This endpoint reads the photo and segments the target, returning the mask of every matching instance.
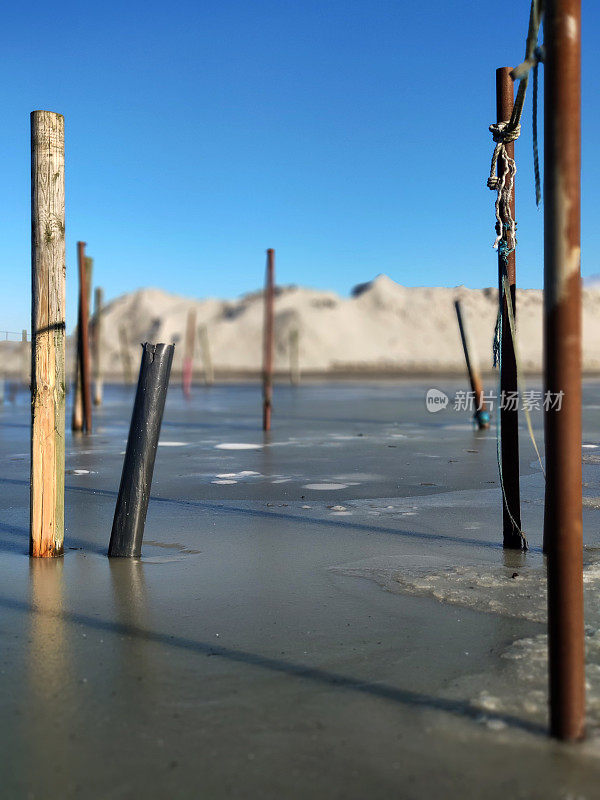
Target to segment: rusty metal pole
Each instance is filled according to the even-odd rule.
[[[274,249],[267,249],[267,260],[264,313],[264,339],[263,362],[263,431],[269,431],[271,426],[272,398],[273,390],[273,365],[274,343]]]
[[[473,348],[466,321],[463,315],[460,300],[456,299],[454,302],[465,359],[471,388],[475,401],[475,409],[474,418],[478,425],[479,429],[487,429],[490,425],[490,415],[484,401],[484,392],[481,378],[478,367],[473,358]]]
[[[507,548],[522,549],[519,474],[518,408],[516,403],[506,402],[506,398],[518,391],[516,358],[509,321],[507,303],[505,298],[502,309],[502,337],[500,375],[500,393],[501,465],[504,489],[503,512],[503,546]],[[513,81],[510,75],[510,67],[496,69],[496,101],[498,122],[508,121],[511,116],[514,99]],[[508,256],[508,264],[505,264],[504,258],[499,247],[498,263],[500,296],[502,296],[502,283],[504,270],[506,270],[511,296],[513,310],[516,318],[516,265],[514,249]],[[498,160],[498,175],[502,175],[507,168],[501,155]],[[515,219],[515,191],[514,184],[510,204],[512,218]],[[514,142],[508,142],[506,148],[509,158],[514,159]]]
[[[84,426],[85,432],[92,433],[92,406],[91,399],[90,366],[89,332],[88,330],[89,308],[87,266],[85,252],[86,243],[82,242],[77,242],[78,256],[79,284],[80,294],[78,334],[79,338],[79,345],[80,361],[79,365],[83,406]]]
[[[580,194],[581,20],[581,0],[547,0],[544,25],[545,49],[544,257],[545,261],[544,294],[545,386],[547,401],[545,415],[546,489],[544,529],[544,541],[547,554],[550,700],[550,726],[552,736],[564,740],[577,740],[584,736],[585,712],[584,636],[582,554],[581,372]]]
[[[80,289],[78,312],[78,332],[76,348],[74,388],[74,395],[72,413],[72,431],[77,432],[84,430],[85,425],[83,400],[82,391],[81,346],[81,339],[79,335],[79,329],[81,313],[82,294]],[[84,260],[88,303],[91,296],[91,284],[93,265],[93,259],[86,256]]]

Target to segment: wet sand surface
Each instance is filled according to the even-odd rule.
[[[134,394],[133,387],[107,387],[104,405],[95,411],[93,436],[67,436],[66,557],[54,561],[28,560],[29,411],[25,392],[0,409],[0,629],[2,633],[0,727],[2,797],[19,798],[228,798],[422,798],[439,797],[594,798],[600,777],[600,550],[600,383],[586,382],[584,396],[585,557],[590,739],[582,745],[562,746],[546,738],[544,572],[542,555],[543,477],[524,427],[521,440],[523,520],[532,550],[525,555],[502,552],[495,430],[476,432],[465,411],[426,412],[424,394],[431,384],[453,395],[463,382],[407,382],[276,387],[273,431],[265,438],[260,430],[260,393],[257,386],[196,387],[186,403],[177,384],[170,387],[158,454],[141,561],[107,560],[106,554]],[[540,445],[542,417],[534,410],[533,421]]]

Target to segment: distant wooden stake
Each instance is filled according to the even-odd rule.
[[[187,320],[186,333],[183,364],[182,385],[184,394],[187,399],[191,396],[191,389],[193,373],[193,366],[194,348],[196,328],[196,312],[193,308],[188,311]]]
[[[91,282],[91,276],[88,276],[88,270],[91,270],[91,265],[85,255],[85,242],[78,242],[78,263],[80,294],[78,334],[80,359],[79,365],[84,424],[85,433],[91,433],[92,427],[92,415],[90,367],[89,332],[88,328],[89,314],[89,305],[88,286]]]
[[[28,343],[26,328],[22,330],[21,349],[21,369],[23,378],[23,382],[26,386],[30,386],[31,366],[31,352]]]
[[[298,385],[300,381],[299,352],[299,334],[298,329],[295,328],[290,330],[289,337],[290,372],[290,381],[292,385]]]
[[[75,374],[73,380],[74,387],[73,400],[73,411],[71,417],[71,430],[75,432],[84,430],[84,421],[83,412],[84,407],[83,396],[81,389],[82,362],[81,347],[82,340],[79,331],[81,316],[82,291],[80,282],[79,293],[79,299],[77,309],[77,341],[75,351]],[[86,255],[84,259],[85,276],[85,280],[87,291],[88,302],[91,295],[92,279],[92,271],[94,263],[94,259]]]
[[[102,405],[103,393],[102,351],[102,320],[103,298],[103,289],[100,287],[96,287],[94,297],[94,324],[93,347],[94,396],[94,405],[98,406]]]
[[[64,119],[62,115],[45,111],[35,111],[31,113],[32,241],[32,274],[31,449],[30,494],[30,555],[36,557],[55,557],[63,554],[64,536],[65,404],[65,199],[64,176]]]
[[[79,337],[79,333],[77,337],[73,384],[74,390],[71,425],[72,432],[82,432],[84,423],[83,420],[83,406],[81,390],[81,363]]]
[[[462,312],[461,304],[459,300],[455,300],[455,307],[464,354],[470,383],[475,405],[475,409],[474,418],[478,425],[479,429],[484,429],[489,428],[490,422],[490,416],[484,401],[484,392],[481,378],[474,354],[474,350],[465,317]]]
[[[267,260],[266,281],[264,298],[264,343],[263,366],[263,431],[270,431],[271,425],[273,382],[274,329],[274,249],[267,249]]]
[[[82,306],[85,297],[86,315],[89,319],[89,300],[91,293],[93,262],[92,258],[85,256],[83,260],[85,277],[85,294],[82,289],[81,278],[79,277],[80,288],[78,306],[78,330],[74,376],[74,396],[72,414],[72,430],[76,433],[88,428],[84,413],[85,404],[82,389],[82,377],[83,373],[82,364],[82,347],[83,339],[80,333],[81,324]],[[80,258],[78,251],[78,263]],[[87,342],[88,337],[84,337]]]
[[[214,374],[210,350],[210,348],[207,325],[200,326],[198,331],[199,335],[199,339],[204,367],[205,379],[206,385],[212,385],[214,382]]]
[[[119,330],[120,352],[122,364],[124,382],[130,385],[133,381],[133,377],[130,351],[128,338],[126,328],[120,325]]]

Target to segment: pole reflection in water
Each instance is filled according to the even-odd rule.
[[[67,754],[73,705],[69,700],[65,702],[66,688],[72,681],[71,652],[65,618],[65,605],[63,576],[64,560],[60,559],[31,559],[29,567],[31,612],[29,625],[30,631],[27,664],[27,673],[25,705],[23,717],[26,733],[24,737],[25,747],[30,752],[26,758],[29,764],[36,766],[29,776],[32,791],[37,795],[37,790],[43,793],[47,785],[48,775],[60,773],[68,767]]]
[[[156,666],[154,659],[156,645],[135,634],[139,631],[152,630],[148,609],[147,590],[143,562],[136,559],[108,559],[112,586],[116,623],[126,629],[118,638],[116,645],[117,656],[113,664],[113,687],[115,692],[122,695],[121,700],[132,705],[131,713],[136,715],[141,722],[150,710],[155,692],[155,678]]]

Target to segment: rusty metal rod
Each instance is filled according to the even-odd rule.
[[[85,428],[84,411],[82,392],[81,348],[81,339],[79,335],[79,321],[81,314],[81,307],[82,297],[80,292],[78,310],[78,333],[76,345],[75,371],[74,382],[74,395],[72,411],[72,431],[77,432],[81,431]],[[84,260],[84,267],[88,300],[91,296],[91,284],[93,265],[93,259],[86,256]],[[91,334],[91,325],[89,331]]]
[[[272,399],[273,391],[273,365],[274,341],[274,249],[267,249],[267,260],[264,313],[264,339],[263,362],[263,431],[269,431],[271,427]]]
[[[90,434],[92,430],[92,411],[90,369],[89,328],[89,307],[87,265],[85,251],[86,243],[81,241],[77,243],[78,255],[79,289],[79,310],[78,339],[80,359],[79,363],[82,399],[83,405],[83,417],[84,431]]]
[[[520,533],[521,525],[519,471],[518,404],[506,402],[506,398],[518,391],[516,358],[508,314],[507,302],[504,298],[502,310],[502,334],[500,377],[500,395],[501,465],[504,489],[503,510],[503,548],[522,549],[523,541]],[[514,99],[513,81],[510,76],[510,67],[496,69],[496,90],[497,122],[508,121],[511,117]],[[503,273],[506,270],[514,313],[516,318],[516,263],[514,250],[509,253],[507,265],[499,247],[498,263],[499,291],[502,298]],[[515,189],[513,185],[510,207],[512,218],[515,219]],[[508,156],[514,160],[514,142],[510,142],[505,144]],[[502,175],[506,167],[503,156],[498,158],[498,175]]]
[[[582,557],[581,371],[580,195],[581,91],[580,68],[581,46],[580,42],[581,12],[580,0],[547,0],[544,25],[546,55],[545,68],[544,285],[545,392],[552,402],[546,403],[545,418],[546,485],[544,531],[544,543],[547,554],[550,703],[550,729],[553,736],[562,740],[577,740],[584,736],[585,712],[584,636]]]
[[[474,418],[478,425],[479,429],[487,429],[490,425],[490,415],[484,401],[484,391],[482,382],[478,367],[473,358],[474,351],[465,318],[462,312],[460,300],[456,299],[454,302],[459,328],[467,369],[469,379],[475,402],[475,409]]]

